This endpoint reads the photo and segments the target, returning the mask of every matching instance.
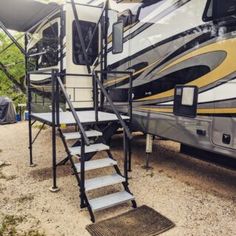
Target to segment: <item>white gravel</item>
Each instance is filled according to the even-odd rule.
[[[145,161],[145,138],[137,135],[133,142],[133,163],[130,184],[130,188],[137,200],[138,205],[148,205],[175,222],[176,227],[161,235],[166,236],[204,236],[236,236],[236,172],[194,159],[179,153],[179,144],[168,141],[155,141],[154,150],[151,159],[152,169],[148,171],[142,168]],[[11,164],[0,169],[6,178],[0,178],[0,220],[7,214],[24,216],[25,220],[16,228],[21,232],[25,232],[31,229],[36,229],[48,236],[83,236],[89,235],[85,229],[86,225],[91,223],[88,212],[80,209],[79,193],[75,178],[71,174],[71,169],[69,165],[58,168],[58,185],[61,190],[57,193],[52,193],[48,190],[51,185],[51,163],[50,128],[43,130],[34,147],[34,156],[37,166],[31,169],[28,165],[28,146],[27,123],[22,122],[12,125],[0,126],[0,163],[7,162]],[[131,209],[129,205],[123,205],[110,210],[106,210],[97,214],[97,220],[101,220]],[[113,155],[118,159],[121,166],[123,158],[122,153],[122,138],[118,136],[113,139]],[[60,140],[58,140],[58,155],[61,159],[65,154]],[[34,129],[35,134],[39,129]]]

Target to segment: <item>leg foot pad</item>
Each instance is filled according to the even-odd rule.
[[[33,167],[32,168],[37,166],[37,164],[30,164],[29,167]]]
[[[61,190],[59,189],[61,188],[56,187],[53,187],[49,188],[49,191],[55,193]]]
[[[152,170],[154,168],[150,166],[145,166],[147,165],[143,166],[142,167],[142,168],[148,170]]]

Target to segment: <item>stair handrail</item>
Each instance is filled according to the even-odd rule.
[[[86,145],[89,146],[90,144],[89,140],[87,136],[83,126],[79,118],[71,101],[61,79],[58,75],[58,71],[57,69],[55,74],[54,74],[57,81],[66,100],[67,104],[68,104],[74,118],[79,128],[81,135],[81,136],[84,140]],[[59,112],[58,110],[57,112]]]
[[[108,73],[106,72],[99,71],[97,70],[93,70],[92,74],[93,78],[99,86],[102,92],[107,99],[111,107],[118,119],[126,134],[129,139],[131,140],[133,137],[130,131],[130,130],[122,118],[120,114],[116,108],[111,98],[107,92],[101,81],[100,81],[98,77],[98,73]],[[133,72],[128,72],[123,72],[121,73],[133,74]]]

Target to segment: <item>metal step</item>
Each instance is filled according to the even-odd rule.
[[[103,158],[105,159],[101,159],[88,161],[85,162],[85,171],[93,170],[95,169],[99,169],[112,166],[117,165],[117,161],[114,160],[110,158]],[[75,164],[75,166],[77,170],[77,171],[79,174],[81,170],[80,169],[80,163],[76,163],[78,164]]]
[[[79,139],[81,138],[81,136],[79,132],[71,132],[69,133],[63,133],[64,136],[66,140],[70,140]],[[90,130],[85,132],[88,138],[95,137],[103,136],[102,135],[102,133],[96,130]]]
[[[89,146],[85,146],[85,153],[89,153],[96,152],[100,151],[109,150],[109,146],[106,145],[102,143],[97,143],[99,144],[92,144]],[[77,146],[73,147],[70,147],[69,150],[72,156],[73,155],[80,155],[81,153],[81,146]]]
[[[125,181],[125,178],[118,174],[111,174],[113,175],[108,175],[94,178],[86,180],[85,181],[85,190],[88,191],[104,187],[112,185],[121,183]]]
[[[124,203],[135,199],[133,195],[125,191],[121,192],[119,192],[111,194],[97,198],[91,199],[90,198],[89,203],[93,212],[101,210],[108,208]]]

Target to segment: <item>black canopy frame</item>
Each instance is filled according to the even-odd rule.
[[[7,36],[11,39],[12,43],[7,46],[7,47],[3,49],[1,53],[5,51],[10,47],[15,44],[24,55],[26,55],[25,49],[21,46],[19,42],[18,42],[21,37],[16,39],[10,31],[11,30],[24,33],[26,34],[30,32],[31,34],[35,30],[38,25],[47,17],[54,13],[60,9],[60,5],[53,3],[46,4],[38,1],[32,0],[0,0],[0,27]]]

